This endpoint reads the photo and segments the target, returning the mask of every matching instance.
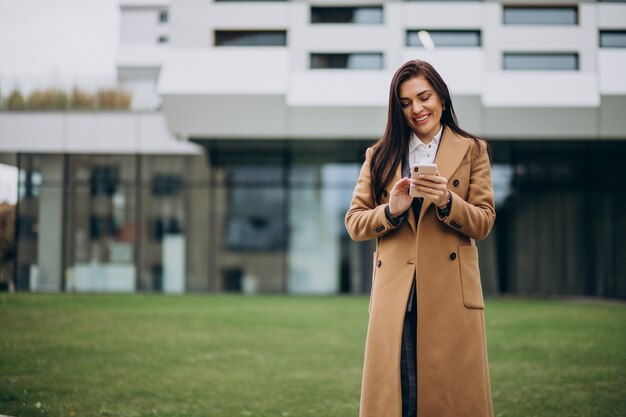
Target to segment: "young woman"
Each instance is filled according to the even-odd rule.
[[[397,70],[391,82],[387,126],[382,139],[368,149],[345,221],[347,229],[354,240],[376,239],[368,331],[365,350],[360,409],[360,417],[407,416],[432,417],[493,417],[485,331],[484,308],[475,239],[484,239],[491,230],[495,216],[488,144],[459,128],[448,88],[441,77],[430,64],[422,61],[409,61]],[[435,163],[438,169],[434,175],[422,175],[416,179],[410,179],[410,165]],[[412,187],[424,197],[411,197],[408,190]]]

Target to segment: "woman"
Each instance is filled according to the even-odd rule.
[[[484,239],[491,230],[495,216],[488,144],[459,128],[447,85],[431,65],[422,61],[409,61],[396,72],[391,83],[387,124],[384,136],[368,150],[345,220],[347,229],[354,240],[377,239],[361,395],[360,417],[407,416],[432,417],[493,417],[485,333],[484,308],[475,239]],[[434,163],[439,167],[434,175],[424,175],[414,180],[408,178],[412,163]],[[409,187],[414,187],[424,198],[411,198]]]

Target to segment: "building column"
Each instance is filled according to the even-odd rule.
[[[42,158],[41,172],[43,180],[41,189],[39,205],[38,249],[37,270],[35,276],[31,275],[31,292],[61,292],[61,286],[63,219],[63,155],[47,155]]]

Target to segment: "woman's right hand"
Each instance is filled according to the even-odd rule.
[[[405,212],[411,206],[413,198],[409,194],[409,188],[411,184],[411,178],[402,178],[395,183],[390,193],[389,208],[391,216],[395,218]]]

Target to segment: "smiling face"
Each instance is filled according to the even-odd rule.
[[[439,130],[441,126],[442,109],[443,103],[440,97],[430,83],[422,76],[418,76],[409,79],[401,83],[399,89],[399,97],[403,113],[406,121],[414,133],[425,143],[430,142]]]

